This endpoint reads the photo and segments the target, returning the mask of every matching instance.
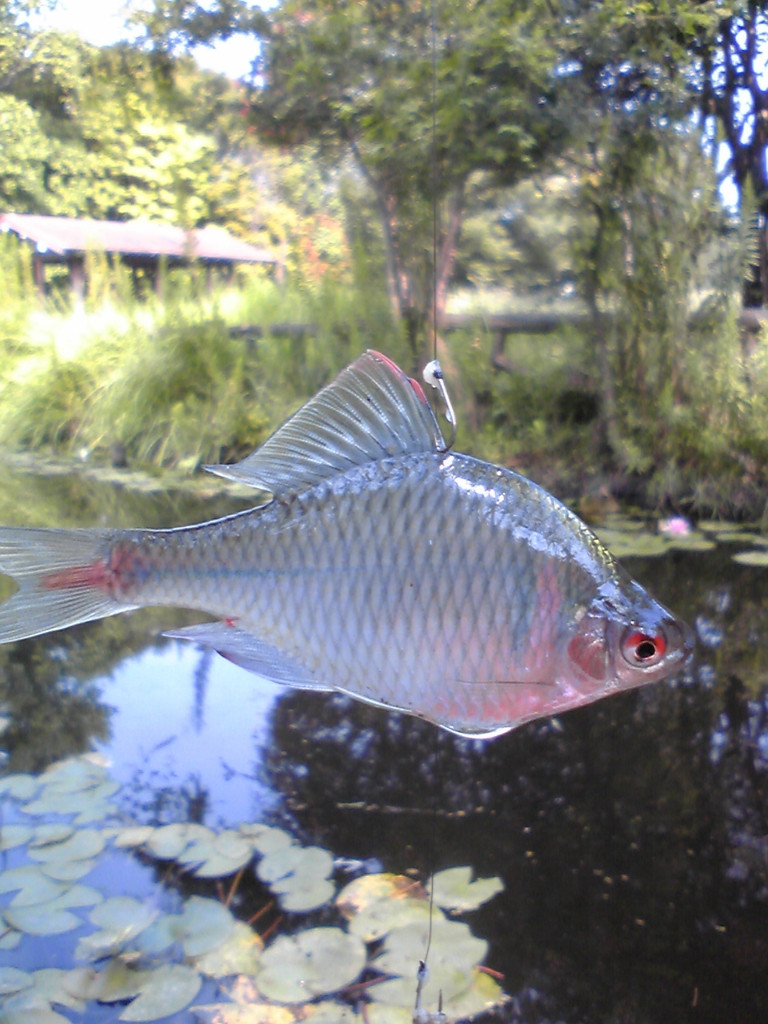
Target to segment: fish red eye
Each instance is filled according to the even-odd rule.
[[[661,634],[652,635],[635,630],[628,633],[622,643],[622,653],[625,659],[632,665],[649,665],[654,664],[662,658],[666,650],[666,640]]]

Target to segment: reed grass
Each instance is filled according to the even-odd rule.
[[[246,274],[234,285],[221,284],[209,292],[199,267],[166,274],[162,301],[153,294],[138,298],[123,268],[97,256],[89,258],[91,288],[85,304],[64,303],[60,295],[41,306],[31,281],[23,276],[23,254],[8,247],[0,253],[16,270],[17,285],[5,343],[0,354],[0,442],[6,449],[43,451],[105,461],[119,459],[137,466],[193,470],[203,463],[231,461],[249,453],[292,412],[364,348],[377,344],[396,354],[403,344],[388,316],[349,289],[329,283],[312,292],[282,287],[260,273]],[[272,326],[285,323],[310,325],[307,333],[285,337],[271,334]]]

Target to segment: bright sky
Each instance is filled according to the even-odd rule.
[[[88,42],[98,46],[108,45],[131,36],[125,25],[127,14],[125,0],[59,0],[53,11],[42,14],[35,22],[35,27],[53,28],[60,31],[75,32]],[[195,49],[194,56],[201,67],[237,78],[247,75],[254,55],[254,40],[246,37],[234,37],[213,47],[199,47]]]

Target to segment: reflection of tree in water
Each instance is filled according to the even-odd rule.
[[[101,702],[101,695],[92,680],[108,674],[125,658],[137,654],[155,642],[159,621],[165,627],[187,620],[183,613],[164,610],[142,612],[105,620],[14,644],[0,645],[0,704],[10,723],[0,738],[1,749],[5,752],[4,768],[10,772],[20,771],[39,772],[48,764],[63,757],[89,750],[94,740],[108,741],[110,709]]]
[[[697,624],[702,642],[697,665],[672,682],[621,695],[550,722],[536,723],[486,744],[456,738],[414,719],[394,715],[342,698],[302,693],[285,697],[275,711],[273,741],[265,753],[270,784],[285,795],[288,812],[309,838],[351,857],[379,857],[387,870],[417,869],[423,876],[434,868],[470,862],[479,874],[501,874],[508,890],[480,912],[475,932],[493,939],[490,965],[505,972],[507,992],[539,989],[542,999],[523,1002],[523,1017],[597,1021],[685,1019],[695,1001],[697,1020],[768,1020],[768,991],[764,968],[768,945],[768,733],[768,634],[756,626],[768,613],[760,582],[728,563],[694,580],[677,565],[657,567],[653,589]]]

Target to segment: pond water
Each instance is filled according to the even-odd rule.
[[[723,539],[712,549],[624,559],[629,572],[698,630],[696,662],[677,678],[482,742],[458,739],[425,723],[334,696],[282,690],[218,658],[160,636],[161,631],[187,620],[179,611],[147,610],[0,649],[3,773],[41,773],[50,763],[89,751],[100,754],[118,788],[111,816],[90,827],[199,822],[219,831],[258,822],[280,826],[304,846],[316,845],[357,863],[352,870],[383,871],[423,880],[445,868],[468,864],[479,878],[500,877],[505,889],[462,918],[489,946],[483,961],[509,997],[487,1020],[546,1022],[767,1021],[768,1008],[768,569],[733,562],[738,546]],[[44,476],[10,470],[0,509],[3,523],[169,525],[209,518],[244,506],[241,499],[131,490],[72,476]],[[196,878],[143,851],[109,845],[79,881],[107,895],[133,896],[165,911],[192,895],[216,899],[232,894],[231,909],[242,921],[264,912],[254,926],[271,937],[337,921],[329,905],[305,916],[281,912],[249,867],[236,879]],[[83,924],[59,935],[23,934],[14,949],[0,949],[0,969],[76,968],[77,941],[94,930],[87,908],[76,910]],[[130,1002],[68,1007],[53,1001],[55,1012],[72,1021],[117,1021]],[[4,795],[3,824],[30,822],[18,801]],[[215,1003],[223,983],[207,976],[194,1003]],[[380,1019],[346,991],[346,1005],[362,1024]],[[1,854],[5,870],[30,861],[22,845]],[[355,876],[338,860],[333,878],[339,887]],[[200,1018],[184,1008],[168,1018],[184,1023]]]

